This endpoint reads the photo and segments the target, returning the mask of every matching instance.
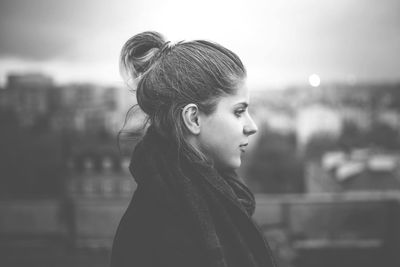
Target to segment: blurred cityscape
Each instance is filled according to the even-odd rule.
[[[251,112],[259,128],[259,133],[252,139],[247,155],[239,172],[256,195],[257,203],[255,218],[271,244],[281,266],[400,266],[400,259],[396,252],[400,247],[400,138],[400,83],[365,84],[349,83],[295,86],[279,90],[255,89],[251,91]],[[4,88],[0,88],[0,228],[0,266],[107,266],[113,235],[120,218],[135,189],[135,184],[128,170],[129,156],[138,138],[143,132],[144,115],[131,109],[135,102],[135,95],[125,86],[104,86],[93,84],[76,84],[56,85],[52,78],[42,73],[8,74]]]

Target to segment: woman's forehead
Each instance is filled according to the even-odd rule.
[[[232,106],[240,104],[244,104],[248,105],[249,103],[249,94],[248,89],[245,83],[242,83],[237,86],[236,90],[234,90],[233,94],[226,95],[220,98],[219,103],[219,104]]]
[[[249,91],[247,85],[246,80],[242,80],[238,85],[234,95],[232,95],[236,100],[241,101],[246,101],[248,104],[249,100]]]

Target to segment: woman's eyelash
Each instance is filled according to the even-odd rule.
[[[238,116],[239,116],[246,111],[244,110],[246,109],[239,109],[235,111],[235,115]]]

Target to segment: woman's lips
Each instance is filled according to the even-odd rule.
[[[247,148],[248,143],[244,143],[246,144],[241,144],[239,147],[241,151],[241,152],[245,152],[246,146]]]

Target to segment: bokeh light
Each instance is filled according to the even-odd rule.
[[[309,84],[313,87],[317,87],[319,86],[321,82],[320,78],[317,74],[313,74],[309,76]]]

